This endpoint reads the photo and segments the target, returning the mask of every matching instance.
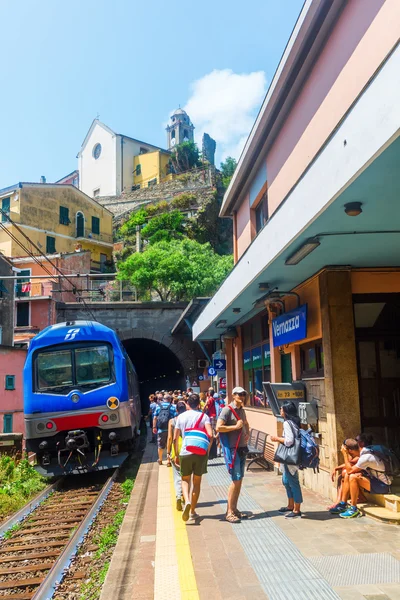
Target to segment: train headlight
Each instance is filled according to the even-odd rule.
[[[45,424],[41,422],[37,424],[37,430],[39,431],[43,431],[45,428]]]
[[[118,415],[115,413],[111,413],[109,419],[110,417],[110,421],[114,422],[118,421]]]
[[[78,403],[80,398],[78,394],[74,393],[73,395],[72,393],[71,399],[73,403]]]

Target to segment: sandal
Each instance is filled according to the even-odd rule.
[[[163,464],[162,461],[159,460],[157,461],[159,465],[162,465]]]
[[[286,506],[287,507],[282,507],[279,509],[278,510],[279,513],[283,513],[292,512],[293,509],[289,508]]]
[[[248,518],[248,515],[240,512],[237,508],[233,513],[235,515],[240,519],[244,519]]]
[[[172,467],[172,463],[171,462],[167,462],[167,466],[166,464],[167,467]]]
[[[231,523],[240,523],[241,521],[241,520],[236,514],[232,513],[228,514],[226,514],[225,519],[227,521]]]

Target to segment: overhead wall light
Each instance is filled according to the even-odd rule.
[[[320,245],[318,238],[310,238],[295,252],[285,260],[285,265],[296,265],[300,262],[314,250]]]
[[[226,327],[227,323],[227,320],[220,320],[216,322],[215,327],[218,328],[222,328]]]
[[[344,205],[344,210],[347,215],[352,217],[357,216],[362,213],[362,203],[360,202],[352,202]]]
[[[265,291],[269,289],[269,283],[265,282],[263,282],[259,283],[259,287],[258,285],[260,291]]]
[[[233,308],[233,313],[237,314],[241,312],[241,308]]]

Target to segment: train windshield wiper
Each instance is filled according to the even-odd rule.
[[[70,390],[72,386],[72,384],[67,384],[69,385],[64,385],[54,386],[43,388],[41,388],[37,391],[44,392],[58,392],[63,391]]]

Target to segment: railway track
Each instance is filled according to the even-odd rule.
[[[104,474],[101,482],[94,482],[83,487],[71,488],[69,479],[58,487],[17,526],[11,527],[0,542],[0,600],[4,597],[14,600],[47,600],[52,597],[56,587],[80,545],[111,488],[117,473],[116,469],[104,484]],[[11,519],[7,523],[11,526],[16,521]]]

